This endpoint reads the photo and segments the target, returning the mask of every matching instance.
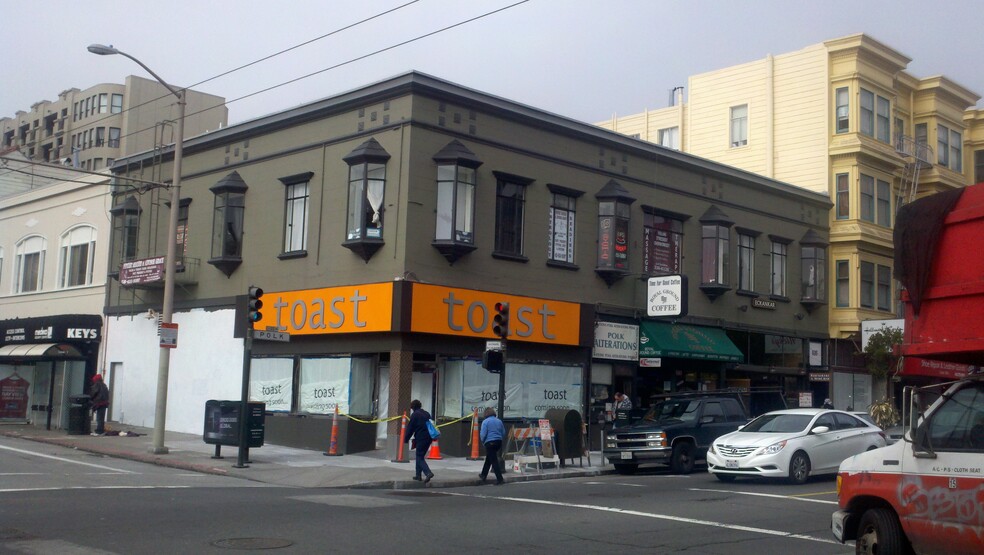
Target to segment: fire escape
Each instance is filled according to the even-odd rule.
[[[896,151],[903,158],[904,162],[901,173],[896,206],[896,210],[917,198],[918,189],[921,169],[932,167],[933,152],[929,145],[906,135],[899,135],[896,139]]]

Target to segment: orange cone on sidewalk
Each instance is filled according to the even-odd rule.
[[[409,459],[404,457],[405,453],[404,449],[405,447],[404,436],[408,418],[405,411],[400,421],[401,424],[399,432],[397,458],[390,462],[403,463],[408,463]]]
[[[480,460],[479,450],[480,434],[477,411],[477,407],[473,413],[472,426],[471,449],[471,454],[467,460],[473,461]]]
[[[332,426],[330,440],[330,444],[328,452],[324,453],[325,456],[339,456],[343,453],[338,453],[337,446],[338,429],[339,409],[336,403],[334,417],[332,421]]]
[[[426,459],[433,460],[441,460],[442,458],[439,449],[439,439],[434,439],[426,456]]]

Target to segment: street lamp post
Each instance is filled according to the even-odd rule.
[[[100,55],[110,55],[119,54],[136,62],[177,98],[178,106],[177,126],[174,150],[173,173],[168,232],[168,242],[165,261],[164,292],[162,315],[162,323],[171,324],[173,315],[177,246],[177,227],[180,202],[180,186],[186,99],[186,91],[174,88],[138,59],[111,46],[93,44],[87,47],[89,52]],[[160,350],[155,415],[151,452],[155,454],[168,454],[168,448],[164,446],[164,440],[170,355],[171,348],[162,346]]]

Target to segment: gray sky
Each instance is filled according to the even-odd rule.
[[[913,59],[907,70],[918,78],[942,74],[978,94],[984,94],[984,42],[980,35],[980,0],[743,0],[532,0],[481,19],[255,96],[236,99],[510,5],[520,0],[421,0],[393,13],[196,87],[227,99],[232,124],[342,92],[413,69],[466,86],[580,120],[592,122],[666,106],[669,88],[686,84],[686,76],[797,50],[835,37],[864,32]],[[0,116],[8,117],[40,100],[56,100],[59,92],[72,87],[84,89],[103,82],[122,82],[126,74],[146,75],[137,64],[121,56],[96,56],[85,51],[90,43],[110,44],[136,57],[172,84],[186,87],[411,1],[407,0],[200,0],[47,2],[43,6],[24,0],[0,0],[5,42],[0,89]]]

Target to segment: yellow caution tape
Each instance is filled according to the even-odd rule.
[[[355,417],[350,415],[340,415],[346,417],[352,420],[360,423],[367,424],[386,422],[402,418],[402,415],[399,415],[384,419],[364,420]]]

